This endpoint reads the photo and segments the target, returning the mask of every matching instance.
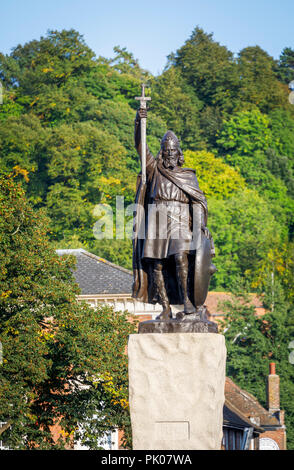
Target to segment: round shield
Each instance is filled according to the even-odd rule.
[[[201,231],[201,242],[199,247],[196,251],[195,262],[194,287],[194,303],[196,307],[203,305],[206,299],[208,291],[210,279],[212,275],[216,272],[216,267],[212,264],[211,257],[211,249],[210,240]]]

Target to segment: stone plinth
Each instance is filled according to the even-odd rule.
[[[216,323],[205,320],[206,321],[198,320],[192,320],[182,321],[172,320],[168,321],[160,320],[147,320],[149,321],[140,322],[138,327],[138,331],[140,334],[145,333],[218,333],[218,327]]]
[[[224,336],[214,333],[146,333],[144,334],[130,335],[128,347],[129,371],[130,407],[134,450],[220,450],[222,434],[226,352]]]

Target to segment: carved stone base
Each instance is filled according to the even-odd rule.
[[[143,333],[218,333],[218,327],[216,323],[211,322],[207,320],[200,320],[196,318],[189,318],[198,314],[192,314],[190,315],[185,315],[183,320],[178,320],[174,319],[169,321],[155,320],[144,321],[139,323],[138,329],[138,333],[142,334]]]
[[[224,336],[219,334],[202,333],[179,334],[136,334],[130,335],[128,346],[129,370],[129,396],[133,441],[133,450],[219,450],[221,446],[223,416],[226,352]]]

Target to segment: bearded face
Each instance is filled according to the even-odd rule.
[[[178,165],[179,151],[179,150],[176,144],[173,140],[168,140],[166,141],[165,141],[162,147],[163,166],[164,164],[165,168],[168,168],[172,169],[174,168]]]

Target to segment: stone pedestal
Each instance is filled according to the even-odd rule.
[[[224,336],[214,333],[146,333],[130,335],[128,347],[129,371],[130,407],[134,450],[220,450],[222,435],[226,352]]]

